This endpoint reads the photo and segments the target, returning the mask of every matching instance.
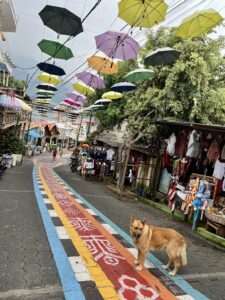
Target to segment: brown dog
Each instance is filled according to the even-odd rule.
[[[146,256],[148,251],[159,251],[164,250],[168,253],[169,260],[167,264],[162,266],[163,269],[168,269],[173,262],[175,268],[168,275],[175,276],[180,266],[181,265],[185,266],[187,264],[186,245],[186,241],[184,237],[174,229],[162,228],[151,225],[147,225],[145,219],[139,220],[131,217],[130,234],[135,244],[138,249],[138,257],[135,263],[137,266],[136,268],[139,272],[143,269]]]

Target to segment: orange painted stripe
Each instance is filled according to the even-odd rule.
[[[121,255],[125,257],[128,263],[133,267],[134,267],[134,259],[133,255],[114,238],[101,224],[97,222],[95,218],[86,211],[80,204],[76,202],[75,204],[79,209],[95,226],[106,238],[118,251]],[[148,270],[144,269],[143,271],[139,272],[139,273],[150,285],[161,297],[167,300],[174,300],[178,298],[170,292],[159,280],[158,278],[151,274]],[[74,199],[65,189],[65,192],[70,196],[68,197],[74,204]]]

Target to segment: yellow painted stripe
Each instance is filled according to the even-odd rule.
[[[73,226],[68,219],[58,204],[50,190],[44,178],[40,166],[38,172],[44,188],[57,214],[64,226],[71,240],[82,259],[88,270],[100,293],[104,299],[116,300],[120,299],[118,295],[114,286],[105,274],[101,268],[96,262],[88,249]]]

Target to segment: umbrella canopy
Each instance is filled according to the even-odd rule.
[[[87,98],[79,94],[74,91],[71,92],[67,93],[66,92],[66,96],[70,98],[75,101],[83,103],[86,103],[87,102]]]
[[[81,103],[75,101],[71,99],[66,99],[68,98],[65,99],[62,101],[73,106],[80,107],[81,107]]]
[[[42,84],[37,85],[36,88],[44,90],[53,91],[57,91],[57,89],[54,85],[42,83]]]
[[[94,105],[99,104],[103,104],[101,105],[108,104],[109,104],[113,101],[109,99],[100,99],[96,101],[95,101]]]
[[[17,101],[21,104],[22,110],[31,112],[32,110],[32,108],[26,103],[22,100],[17,98]]]
[[[149,28],[150,28],[154,25],[159,23],[165,20],[165,17],[168,6],[163,0],[122,0],[118,3],[118,7],[119,11],[118,16],[130,25],[134,27]]]
[[[94,88],[100,89],[104,89],[105,87],[105,83],[103,79],[98,76],[95,75],[89,72],[85,71],[79,73],[77,73],[76,76],[78,79],[82,81],[86,84]]]
[[[112,92],[107,92],[102,95],[102,98],[105,99],[111,99],[111,100],[115,99],[119,99],[123,97],[124,96],[120,93],[111,91]]]
[[[47,99],[51,99],[52,97],[52,95],[47,95],[43,96],[39,95],[37,98],[38,100]]]
[[[95,37],[96,43],[97,48],[107,55],[108,57],[115,58],[123,60],[128,60],[137,57],[138,51],[140,47],[138,43],[132,38],[127,34],[120,32],[108,31]]]
[[[104,57],[96,56],[90,56],[92,57],[88,58],[88,65],[97,71],[101,73],[108,74],[113,74],[118,72],[118,65],[114,63],[113,62],[113,61]]]
[[[50,99],[41,99],[37,98],[36,101],[38,103],[48,104],[52,102],[52,100]]]
[[[119,93],[132,91],[136,89],[136,85],[133,84],[128,82],[119,82],[121,83],[114,84],[111,88],[112,91],[119,92]]]
[[[84,31],[83,30],[81,20],[80,18],[65,8],[47,5],[41,10],[39,14],[44,24],[59,34],[73,36],[75,36]]]
[[[181,52],[172,48],[167,47],[165,48],[160,48],[150,53],[144,60],[145,65],[150,65],[155,66],[168,64],[172,63],[178,59],[181,53]]]
[[[18,98],[6,95],[7,94],[4,94],[0,95],[0,106],[12,108],[18,109],[22,109],[22,105],[21,104],[18,100]]]
[[[100,104],[96,104],[89,106],[89,110],[94,110],[99,109],[104,107],[104,105]]]
[[[73,84],[73,88],[77,90],[78,92],[83,94],[89,96],[93,95],[95,92],[95,90],[91,87],[85,84],[86,83],[79,82],[77,82]]]
[[[38,64],[37,65],[40,70],[49,74],[60,76],[62,76],[66,74],[64,70],[61,68],[53,64],[45,63],[46,62],[42,62]]]
[[[38,90],[37,93],[39,95],[54,95],[55,93],[53,91],[43,90]]]
[[[154,77],[155,73],[154,71],[147,69],[136,69],[136,70],[129,72],[125,77],[126,80],[130,82],[134,82],[139,81],[151,79]]]
[[[61,83],[61,81],[58,76],[54,75],[51,75],[47,73],[43,73],[39,75],[38,78],[41,81],[46,83],[51,84],[57,85]]]
[[[60,106],[62,106],[72,109],[76,110],[77,108],[78,110],[78,107],[73,105],[71,105],[63,101],[61,103],[60,101]]]
[[[177,35],[183,38],[190,38],[199,36],[205,34],[215,27],[216,26],[221,24],[223,20],[222,16],[219,13],[212,9],[208,9],[206,10],[198,11],[194,13],[190,16],[184,19],[181,23],[177,30]]]
[[[54,41],[45,39],[44,39],[38,43],[38,45],[42,52],[43,52],[51,56],[52,57],[60,59],[67,60],[73,57],[73,54],[70,48],[67,47],[59,42]]]

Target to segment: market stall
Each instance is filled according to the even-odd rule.
[[[186,123],[159,121],[156,125],[160,133],[164,136],[166,143],[162,159],[161,174],[158,186],[158,191],[166,195],[171,210],[174,214],[175,209],[179,209],[184,215],[185,220],[193,220],[193,230],[196,229],[197,220],[206,221],[206,228],[211,231],[221,236],[225,237],[225,165],[225,127],[223,126],[197,124],[195,123]]]

